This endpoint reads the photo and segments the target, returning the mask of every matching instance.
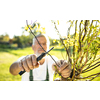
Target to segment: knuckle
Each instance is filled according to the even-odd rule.
[[[35,67],[31,65],[30,66],[29,64],[29,68],[32,69]]]
[[[63,62],[65,63],[63,64],[68,65],[68,62],[66,61]]]
[[[27,61],[27,65],[30,66],[32,66],[32,62],[31,59],[28,59]]]
[[[31,60],[30,59],[29,57],[27,58],[26,59],[27,62]]]
[[[34,53],[32,56],[35,60],[36,56]]]
[[[61,65],[60,60],[58,60],[57,63],[59,65]]]
[[[18,64],[19,69],[23,71],[24,70],[22,65],[21,62],[21,60]]]
[[[37,62],[36,58],[36,55],[32,55],[32,62],[34,66],[35,66]]]
[[[31,71],[33,68],[34,67],[30,67]]]
[[[22,67],[21,60],[18,64],[19,67]]]
[[[64,76],[62,72],[61,75],[62,76]]]
[[[23,66],[27,72],[30,70],[28,66],[27,65],[26,61],[24,61],[23,64]]]

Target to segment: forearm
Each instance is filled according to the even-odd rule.
[[[12,75],[18,75],[21,70],[18,64],[18,61],[15,62],[11,65],[9,70]]]

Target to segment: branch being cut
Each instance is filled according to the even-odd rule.
[[[34,36],[36,39],[38,43],[45,52],[47,52],[45,50],[40,43],[35,35],[30,28],[28,24],[28,21],[26,20],[27,25],[30,30],[30,31]],[[52,59],[58,67],[59,67],[59,66],[52,56],[48,53],[47,53]]]

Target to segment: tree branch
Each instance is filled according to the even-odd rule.
[[[82,40],[83,41],[87,33],[87,29],[88,21],[87,19],[85,22],[84,29],[85,27],[85,32],[83,37]]]
[[[90,81],[91,81],[100,75],[100,74],[97,74],[96,76],[89,80]]]
[[[100,64],[98,64],[98,65],[86,71],[85,71],[81,73],[85,73],[94,69],[100,66]]]
[[[60,38],[61,42],[63,45],[67,53],[69,62],[70,62],[71,65],[72,61],[69,55],[69,52],[67,48],[63,42],[63,40],[64,39]]]
[[[89,34],[89,36],[92,30],[91,28],[93,24],[93,19],[90,26]]]
[[[83,21],[82,19],[79,26],[79,47],[78,52],[81,51],[81,38],[82,34],[81,29],[81,24]]]
[[[73,20],[69,28],[68,27],[67,36],[68,36],[71,28],[74,22],[74,20]]]
[[[98,64],[99,62],[100,64],[100,61],[90,66],[81,72],[83,73],[88,69]]]
[[[76,58],[75,57],[75,40],[77,27],[77,21],[76,19],[75,26],[75,31],[73,44],[73,58]],[[73,60],[74,63],[74,59]]]
[[[84,79],[89,78],[93,76],[98,75],[100,74],[100,71],[99,73],[93,74],[86,77],[81,78],[77,77],[75,78],[78,79]]]

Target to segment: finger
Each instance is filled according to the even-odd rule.
[[[26,71],[27,72],[31,71],[30,70],[27,64],[27,62],[25,58],[23,62],[22,60],[22,65]]]
[[[61,75],[64,77],[69,77],[71,73],[71,69],[67,68],[65,69],[61,72]]]
[[[36,55],[32,55],[32,62],[33,66],[37,66],[38,63],[37,62]]]
[[[67,66],[68,68],[68,63],[66,61],[60,66],[59,71],[60,72],[66,68]]]
[[[53,63],[52,68],[54,71],[58,69],[58,66],[54,64]]]
[[[21,61],[19,61],[18,65],[21,71],[24,71],[24,69],[22,65]]]
[[[32,70],[34,67],[32,63],[32,57],[30,56],[29,55],[26,59],[28,67]]]
[[[34,68],[38,68],[39,67],[39,63],[37,61],[37,63],[34,67]]]
[[[67,78],[71,75],[68,74],[62,74],[62,77]]]
[[[67,69],[65,69],[61,72],[62,74],[71,73],[71,70]]]
[[[65,60],[58,60],[57,63],[57,65],[60,65],[58,67],[62,65],[64,61]]]

